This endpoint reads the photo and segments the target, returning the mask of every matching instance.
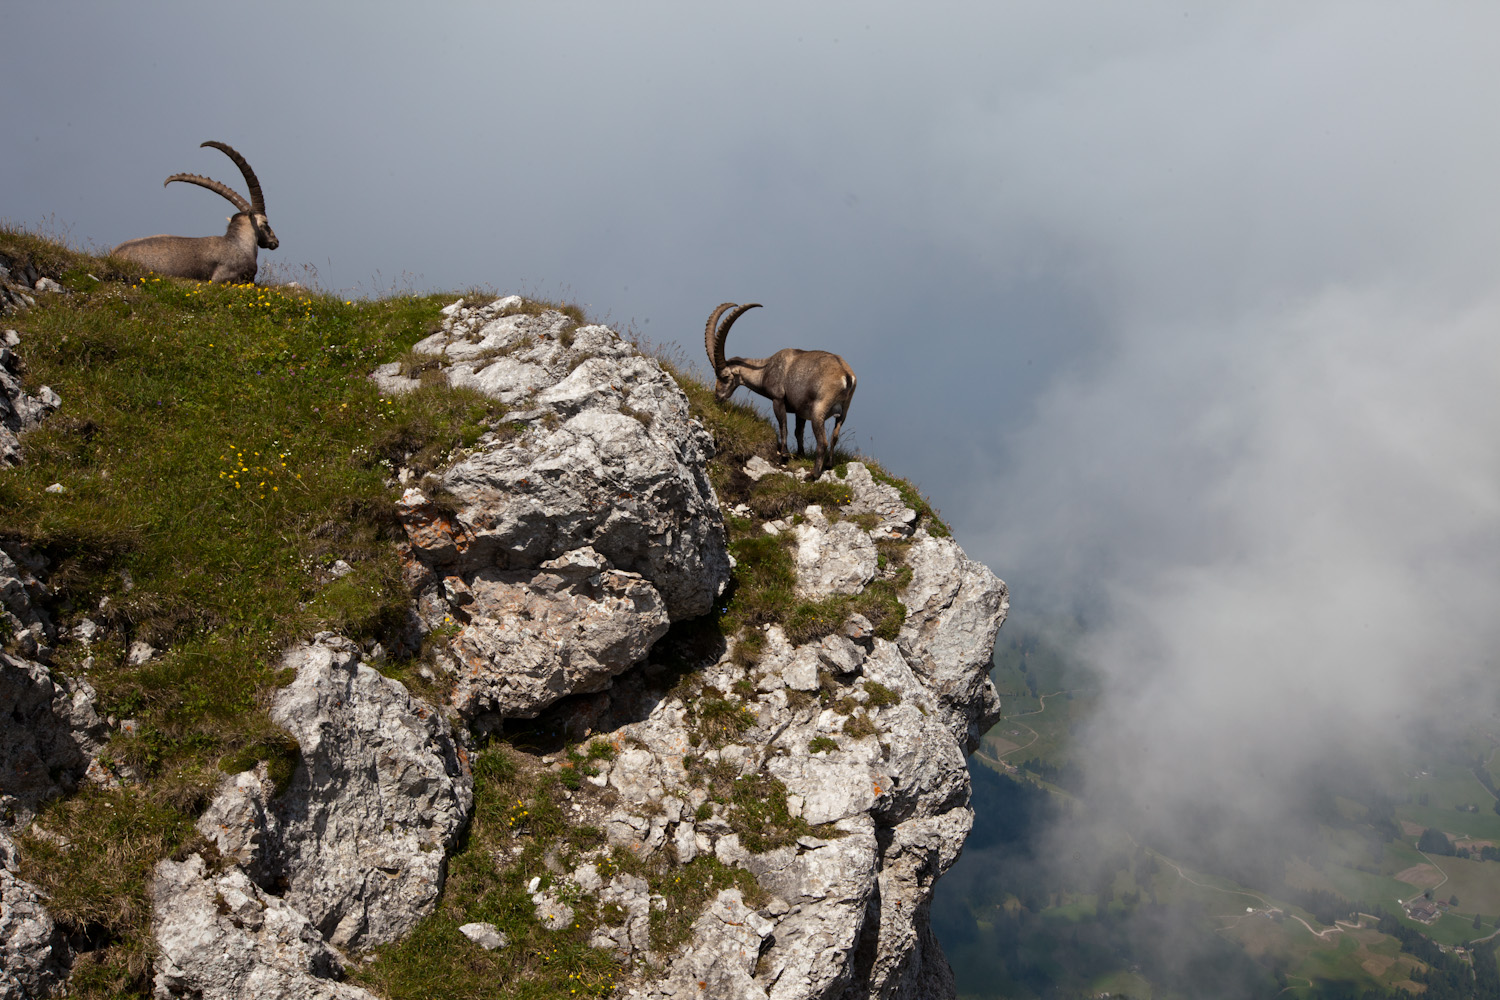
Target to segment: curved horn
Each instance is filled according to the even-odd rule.
[[[265,206],[262,192],[257,178],[253,170],[243,156],[227,144],[211,140],[201,143],[200,147],[212,147],[220,150],[230,157],[240,170],[247,184],[250,196],[251,205],[256,213],[265,215]]]
[[[715,336],[717,323],[722,314],[736,305],[733,303],[723,303],[714,310],[707,322],[705,330],[705,343],[706,351],[715,375],[723,368],[722,341],[718,341]]]
[[[706,339],[713,329],[713,324],[726,307],[733,307],[712,337],[713,341],[709,356],[714,362],[716,375],[725,365],[724,345],[731,327],[742,314],[751,309],[760,307],[759,302],[736,306],[727,303],[719,307],[710,319],[710,325],[706,333]]]
[[[215,192],[233,203],[239,211],[247,213],[251,211],[251,205],[241,196],[226,185],[207,177],[199,175],[186,173],[180,173],[168,177],[164,183],[164,187],[174,181],[180,181],[194,184]]]

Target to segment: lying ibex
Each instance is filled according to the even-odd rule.
[[[788,348],[762,359],[724,358],[724,344],[731,326],[743,313],[760,305],[723,303],[711,315],[705,329],[705,346],[716,376],[715,396],[725,402],[741,384],[772,401],[777,427],[778,454],[785,460],[789,457],[786,416],[788,411],[795,415],[798,457],[804,456],[804,425],[811,421],[817,448],[813,477],[818,477],[829,463],[856,387],[856,376],[842,357],[825,351]],[[825,421],[837,414],[831,439],[825,435]],[[727,310],[722,325],[716,325]]]
[[[242,172],[250,193],[249,202],[228,186],[204,176],[182,173],[169,176],[163,184],[179,181],[195,184],[217,193],[234,204],[238,211],[230,220],[224,236],[194,237],[160,235],[127,241],[114,248],[111,254],[142,265],[159,274],[185,278],[226,282],[253,282],[257,271],[257,246],[273,251],[280,244],[267,220],[262,192],[255,174],[245,159],[231,147],[218,141],[206,141],[200,146],[217,148],[230,157]]]

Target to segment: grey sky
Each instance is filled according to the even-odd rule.
[[[29,5],[5,13],[9,50],[0,68],[0,215],[21,224],[47,221],[101,247],[152,232],[217,233],[229,206],[204,190],[161,186],[166,174],[191,170],[238,184],[231,163],[199,141],[220,138],[244,152],[260,174],[283,265],[315,264],[326,287],[493,288],[569,298],[656,341],[678,340],[695,361],[703,319],[722,300],[765,302],[736,327],[730,350],[754,355],[792,344],[842,352],[861,376],[846,435],[931,493],[970,550],[1012,583],[1016,618],[1083,594],[1109,602],[1088,647],[1113,692],[1096,732],[1163,796],[1200,781],[1184,759],[1233,770],[1247,745],[1274,743],[1281,774],[1480,668],[1493,677],[1500,481],[1497,465],[1500,178],[1500,8],[1472,3],[1047,4],[978,5],[346,5]]]

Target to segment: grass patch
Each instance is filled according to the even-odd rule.
[[[63,928],[95,947],[79,961],[69,995],[82,998],[150,995],[150,962],[156,948],[150,932],[150,880],[157,861],[184,848],[200,846],[189,815],[150,792],[121,791],[107,792],[88,787],[69,800],[54,803],[42,812],[35,826],[16,839],[24,861],[23,876],[46,894],[49,914]],[[66,847],[40,831],[66,837]]]
[[[604,837],[597,829],[569,825],[563,814],[559,781],[528,758],[499,744],[483,751],[474,761],[475,801],[473,820],[462,847],[450,858],[448,877],[438,906],[404,940],[376,949],[374,959],[353,973],[351,979],[394,1000],[438,998],[442,1000],[474,1000],[478,998],[603,997],[614,993],[620,966],[608,953],[588,944],[596,927],[607,921],[588,896],[570,899],[576,919],[563,929],[549,930],[539,919],[527,885],[538,877],[544,889],[558,883],[547,857],[571,871],[587,850],[599,848]],[[470,942],[457,929],[468,922],[491,922],[509,938],[509,946],[492,952]]]
[[[704,695],[692,706],[693,722],[688,738],[690,744],[695,747],[705,744],[711,747],[717,747],[738,737],[756,723],[756,717],[740,702],[718,696],[711,690],[705,690]]]
[[[815,504],[823,507],[832,520],[838,517],[837,507],[852,502],[852,491],[842,484],[833,482],[809,482],[782,475],[766,475],[751,487],[744,502],[756,515],[765,520],[773,520],[792,514],[800,514],[807,506]]]
[[[899,693],[878,682],[866,680],[863,685],[868,697],[866,704],[873,708],[881,708],[900,704],[902,699]]]
[[[712,855],[701,855],[686,864],[675,863],[661,850],[645,858],[618,846],[613,850],[607,867],[600,865],[601,874],[607,876],[615,871],[622,871],[646,879],[652,892],[663,896],[665,907],[653,908],[650,917],[650,937],[652,949],[660,953],[667,953],[689,940],[692,926],[708,901],[724,889],[739,888],[746,903],[753,908],[763,905],[770,898],[747,870],[727,867]]]
[[[869,620],[877,637],[895,641],[908,611],[897,596],[910,580],[911,570],[903,569],[894,580],[874,580],[859,593],[851,595],[836,594],[819,601],[800,601],[793,606],[782,624],[789,641],[798,644],[814,641],[838,630],[854,614],[860,614]]]
[[[392,669],[400,672],[409,599],[395,552],[394,470],[402,464],[425,471],[503,422],[503,409],[481,396],[430,385],[402,397],[384,397],[366,375],[375,365],[407,358],[411,346],[437,328],[444,295],[354,302],[298,288],[216,285],[145,276],[131,266],[83,255],[33,235],[0,228],[0,255],[62,281],[69,294],[38,295],[36,307],[6,320],[21,332],[27,391],[50,384],[63,398],[63,410],[23,439],[26,461],[0,476],[0,544],[45,560],[49,611],[63,632],[88,616],[104,629],[91,648],[60,640],[53,664],[62,673],[77,673],[88,655],[101,713],[137,720],[133,735],[116,734],[106,754],[141,774],[141,791],[128,802],[85,793],[51,814],[45,825],[78,846],[104,828],[139,852],[141,872],[172,849],[222,776],[267,760],[274,780],[284,785],[296,763],[295,744],[270,722],[265,709],[282,677],[278,657],[289,643],[324,628],[395,651]],[[119,972],[139,969],[148,931],[140,881],[78,876],[62,889],[91,903],[53,911],[65,929],[104,943],[83,965],[116,996],[147,988]],[[54,886],[60,858],[34,837],[21,842],[22,877]],[[138,638],[163,651],[142,665],[129,665],[124,652]],[[355,571],[330,583],[323,570],[339,558]],[[101,873],[119,866],[75,847],[69,857],[90,858]]]
[[[754,854],[795,843],[798,837],[812,835],[814,830],[803,818],[792,816],[789,811],[786,786],[778,779],[762,774],[738,777],[733,784],[724,818],[739,836],[741,845]]]
[[[846,721],[843,727],[843,732],[852,738],[857,739],[876,734],[878,730],[873,721],[863,710],[856,710]]]
[[[844,835],[829,824],[814,828],[803,819],[790,814],[786,786],[778,779],[766,774],[739,776],[737,767],[725,761],[709,761],[697,755],[686,755],[683,760],[691,781],[708,792],[709,800],[700,807],[696,817],[701,823],[717,811],[739,837],[742,846],[754,854],[793,844],[802,836],[816,836],[826,839]]]

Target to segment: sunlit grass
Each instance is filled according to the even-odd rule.
[[[22,871],[72,900],[56,911],[63,926],[103,944],[86,961],[94,996],[141,993],[147,906],[140,872],[128,884],[112,876],[111,844],[79,832],[118,828],[125,842],[143,845],[142,871],[182,837],[152,832],[187,827],[221,776],[267,758],[279,773],[295,762],[295,750],[265,714],[271,691],[290,679],[278,672],[278,654],[291,642],[324,628],[398,649],[409,600],[395,552],[394,473],[416,451],[436,458],[472,442],[502,416],[498,403],[435,385],[399,399],[382,395],[366,375],[436,328],[443,295],[358,302],[302,289],[215,285],[145,276],[10,230],[2,230],[0,252],[58,274],[68,293],[38,296],[38,307],[6,321],[21,332],[26,388],[53,387],[63,408],[23,440],[25,463],[0,474],[0,538],[8,549],[43,557],[61,631],[89,616],[106,629],[92,647],[61,640],[53,662],[65,674],[85,674],[98,692],[100,713],[137,721],[133,734],[113,738],[105,756],[141,782],[119,796],[83,795],[43,815],[41,825],[74,841],[65,865],[31,840],[22,852]],[[124,655],[133,640],[149,642],[161,655],[135,666]],[[337,580],[326,569],[339,558],[354,569]]]

